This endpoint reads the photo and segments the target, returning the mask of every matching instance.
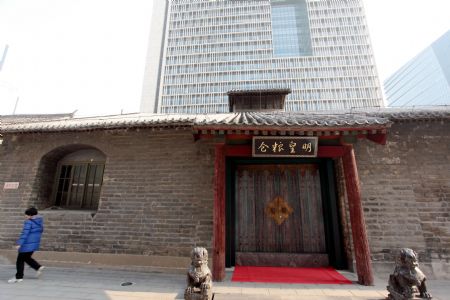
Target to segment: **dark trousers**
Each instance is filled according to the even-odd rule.
[[[32,269],[37,270],[42,266],[31,257],[34,252],[21,252],[23,253],[18,253],[16,264],[17,271],[16,275],[16,279],[23,279],[24,275],[24,263],[27,263]]]

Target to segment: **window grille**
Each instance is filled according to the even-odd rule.
[[[104,163],[75,163],[71,164],[63,164],[59,166],[57,180],[55,198],[55,206],[71,209],[77,209],[96,210],[98,206],[103,179]]]

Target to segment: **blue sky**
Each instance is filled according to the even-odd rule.
[[[153,0],[0,0],[0,53],[5,43],[9,45],[9,51],[3,69],[0,73],[0,114],[12,114],[17,98],[20,99],[15,113],[56,113],[77,111],[77,115],[98,115],[137,112],[139,108],[145,57],[148,44],[152,5]],[[364,0],[371,38],[381,81],[418,53],[450,28],[450,0]]]

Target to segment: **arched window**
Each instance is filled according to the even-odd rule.
[[[68,154],[58,161],[57,168],[56,177],[53,194],[54,206],[63,208],[74,209],[96,210],[98,206],[103,179],[103,175],[106,158],[104,154],[95,149],[83,149]]]

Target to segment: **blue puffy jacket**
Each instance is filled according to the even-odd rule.
[[[39,249],[41,237],[44,229],[43,224],[43,218],[37,214],[30,219],[28,219],[24,222],[24,226],[21,235],[17,241],[17,245],[20,245],[19,252],[31,252],[36,251]]]

